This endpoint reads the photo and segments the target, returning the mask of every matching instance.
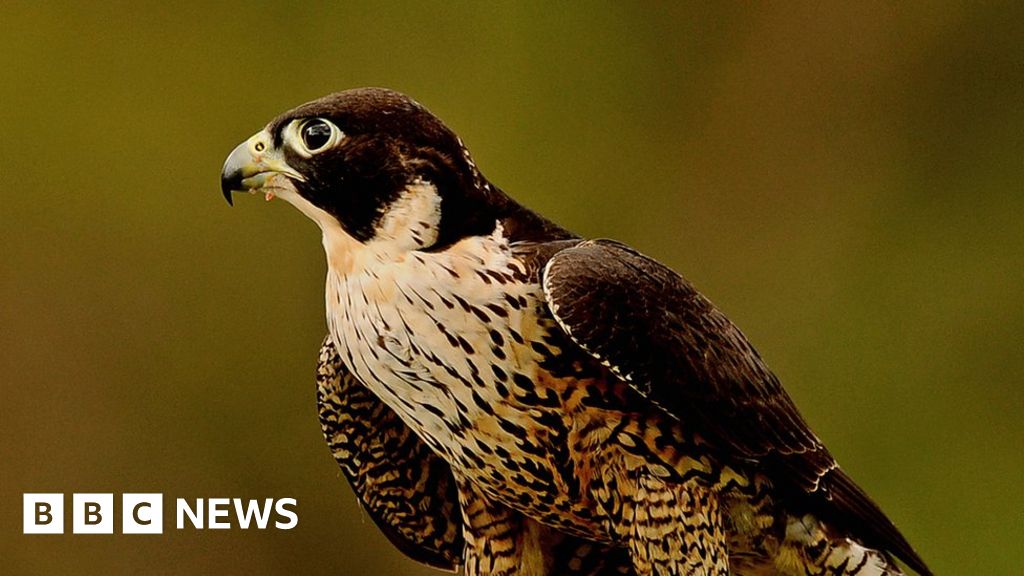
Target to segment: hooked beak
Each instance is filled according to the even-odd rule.
[[[293,180],[302,181],[306,179],[286,163],[280,150],[273,147],[273,138],[265,131],[261,131],[236,147],[229,155],[222,169],[221,180],[222,192],[228,204],[232,206],[232,192],[248,192],[253,193],[264,187],[273,176],[281,175]]]

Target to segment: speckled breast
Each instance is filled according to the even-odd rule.
[[[601,368],[570,346],[547,312],[540,286],[524,280],[523,266],[513,259],[468,250],[439,254],[410,253],[401,261],[368,267],[357,274],[328,278],[328,322],[343,359],[356,376],[396,412],[434,450],[449,462],[458,477],[475,483],[486,495],[541,521],[581,535],[603,539],[604,530],[596,514],[588,481],[594,463],[581,461],[580,456],[595,457],[594,445],[605,445],[617,422],[617,412],[601,413],[608,395],[618,395]]]

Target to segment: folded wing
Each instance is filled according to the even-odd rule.
[[[892,552],[920,574],[931,574],[920,558],[886,516],[842,470],[800,415],[791,399],[738,328],[676,272],[622,244],[607,240],[584,241],[551,256],[542,275],[545,295],[552,314],[573,341],[651,401],[678,418],[696,423],[707,440],[736,462],[744,462],[768,476],[776,486],[823,519],[843,527],[872,546]]]

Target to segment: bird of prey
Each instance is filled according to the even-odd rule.
[[[222,171],[222,190],[230,204],[232,191],[258,192],[287,201],[320,226],[327,261],[326,312],[329,334],[321,350],[317,391],[321,422],[328,444],[365,508],[397,547],[424,563],[476,575],[654,574],[696,576],[903,575],[896,559],[923,576],[932,572],[876,504],[840,468],[742,332],[684,278],[662,264],[615,240],[584,239],[517,203],[483,176],[460,139],[434,115],[409,97],[387,89],[369,88],[337,92],[284,113],[231,152]]]

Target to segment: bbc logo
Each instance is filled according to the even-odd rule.
[[[121,499],[121,534],[163,534],[163,495],[158,493],[124,493]],[[72,497],[72,529],[74,534],[112,534],[114,530],[114,495],[109,493],[74,493]],[[25,493],[23,497],[23,534],[63,534],[65,525],[64,518],[64,493]]]
[[[253,499],[231,498],[176,498],[174,507],[177,529],[230,529],[236,526],[240,529],[248,529],[252,526],[261,530],[269,529],[291,530],[298,525],[297,502],[295,498],[273,498]],[[72,529],[74,534],[113,534],[115,517],[114,508],[115,495],[110,493],[74,493],[72,497]],[[158,493],[126,493],[121,495],[120,513],[122,534],[163,534],[163,495]],[[63,534],[65,527],[64,493],[25,493],[23,497],[23,534]]]

